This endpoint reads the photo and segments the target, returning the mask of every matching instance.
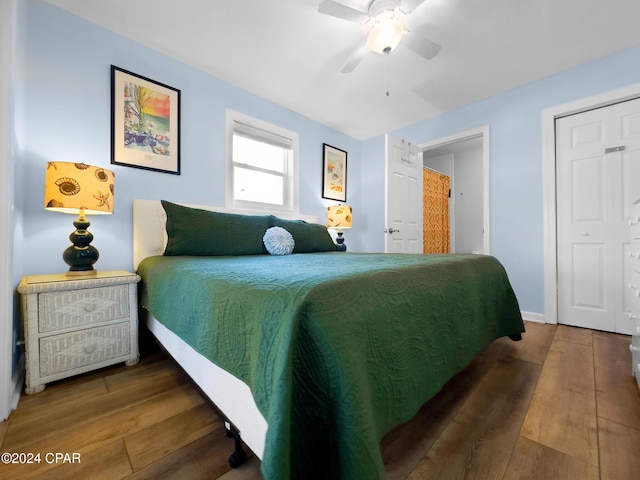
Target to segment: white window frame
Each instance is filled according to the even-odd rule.
[[[231,110],[226,110],[225,121],[225,204],[227,208],[250,210],[261,210],[273,212],[299,213],[299,137],[297,133],[286,129]],[[292,148],[292,154],[289,160],[284,177],[284,188],[285,200],[283,206],[265,203],[238,200],[234,199],[234,190],[233,135],[237,128],[242,129],[246,135],[247,130],[255,129],[258,134],[255,138],[259,138],[259,132],[263,132],[267,135],[273,135],[283,137],[291,140]]]

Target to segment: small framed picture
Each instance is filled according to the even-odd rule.
[[[334,147],[327,144],[323,144],[323,159],[322,182],[322,198],[345,202],[346,200],[347,174],[347,152],[343,150]]]
[[[180,90],[171,87],[111,65],[112,102],[111,107],[111,163],[126,166],[179,175],[180,171]]]

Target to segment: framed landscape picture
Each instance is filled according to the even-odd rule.
[[[347,171],[347,152],[324,143],[323,146],[323,159],[322,182],[322,198],[345,202],[346,201]]]
[[[180,171],[180,90],[171,87],[111,65],[112,102],[111,107],[111,138],[112,142],[111,163],[126,166],[179,175]]]

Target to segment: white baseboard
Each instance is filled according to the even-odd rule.
[[[521,311],[521,314],[524,320],[539,323],[547,323],[546,318],[544,314],[535,313],[531,312]]]
[[[12,411],[16,409],[24,386],[25,376],[25,364],[26,360],[24,354],[22,354],[19,361],[18,365],[12,377],[12,391],[10,409]]]

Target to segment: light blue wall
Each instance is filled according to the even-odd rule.
[[[483,100],[417,123],[392,133],[415,144],[419,144],[486,125],[490,125],[490,211],[491,253],[503,263],[509,275],[523,311],[544,313],[544,294],[542,139],[542,111],[549,108],[640,82],[640,47],[636,47]],[[371,191],[378,190],[384,177],[384,162],[381,137],[363,142],[363,170],[369,174],[363,181],[363,198]],[[372,251],[383,250],[382,226],[384,213],[379,204],[375,210],[370,210],[369,224],[373,230],[364,233],[369,239],[365,246]]]
[[[385,205],[384,158],[385,142],[383,135],[363,142],[362,149],[362,201],[366,208],[366,215],[362,227],[362,241],[364,252],[384,252],[384,215]],[[358,212],[353,211],[354,223]]]
[[[337,203],[321,199],[322,143],[328,143],[348,152],[348,202],[361,211],[360,190],[360,156],[361,142],[180,62],[41,1],[27,0],[21,7],[21,41],[18,46],[18,100],[22,125],[18,127],[16,188],[24,198],[19,207],[24,215],[22,251],[24,258],[19,275],[62,272],[68,269],[60,256],[69,243],[68,236],[73,229],[73,216],[44,211],[43,206],[43,190],[46,162],[54,160],[80,162],[111,168],[116,175],[115,215],[91,217],[94,244],[100,251],[97,270],[132,269],[132,199],[137,198],[168,199],[193,203],[224,205],[224,125],[225,109],[231,109],[267,122],[298,132],[300,141],[300,208],[302,213],[316,215],[324,222],[326,205]],[[172,175],[110,164],[110,68],[112,64],[181,90],[181,176]],[[357,225],[349,244],[354,250],[360,248]]]
[[[17,204],[16,218],[20,218],[22,261],[17,275],[65,271],[60,255],[68,243],[72,220],[69,216],[43,211],[42,199],[45,165],[49,160],[63,160],[110,166],[110,87],[109,66],[113,64],[182,90],[182,175],[176,176],[118,166],[109,167],[117,173],[115,215],[95,217],[91,228],[101,255],[97,269],[132,268],[132,198],[172,198],[182,202],[224,204],[224,109],[229,108],[300,133],[301,174],[301,211],[323,217],[327,202],[320,197],[321,149],[323,141],[348,151],[348,202],[354,207],[354,228],[345,234],[351,251],[383,251],[384,218],[384,138],[380,136],[361,142],[161,54],[37,0],[26,0],[20,9],[18,57],[18,101],[16,195],[25,199]],[[541,113],[546,108],[640,82],[640,46],[417,123],[393,133],[417,144],[489,124],[491,139],[491,252],[505,265],[524,311],[543,313],[543,226]]]

